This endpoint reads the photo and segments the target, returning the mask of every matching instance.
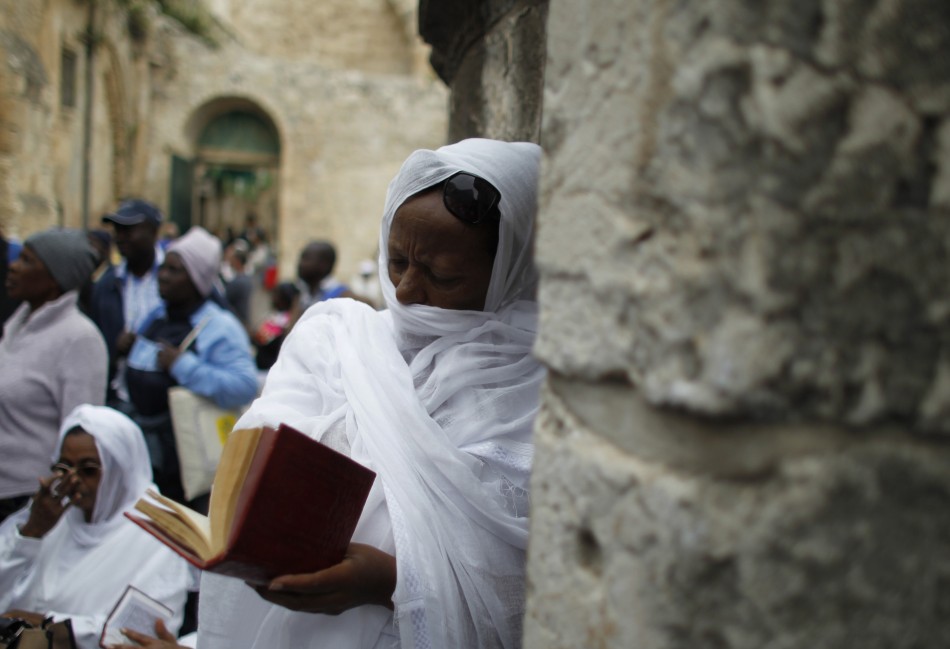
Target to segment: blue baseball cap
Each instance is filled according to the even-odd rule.
[[[130,226],[145,222],[150,222],[156,225],[161,224],[163,217],[162,212],[153,204],[147,201],[138,199],[132,199],[123,202],[115,212],[103,216],[101,221],[106,222],[110,221],[120,225]]]

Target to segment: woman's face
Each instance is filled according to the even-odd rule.
[[[158,285],[160,297],[167,303],[172,305],[183,304],[196,300],[200,300],[200,296],[178,254],[174,252],[168,252],[158,270]]]
[[[87,522],[91,521],[99,485],[102,476],[101,461],[93,436],[83,431],[75,431],[66,435],[61,446],[59,458],[56,463],[66,470],[61,474],[61,480],[56,489],[59,495],[71,497],[74,506],[82,511]]]
[[[494,240],[489,226],[474,227],[462,222],[444,208],[441,191],[434,190],[410,198],[396,210],[388,239],[388,274],[396,290],[396,299],[404,305],[418,304],[456,310],[483,310],[491,277],[494,255],[490,243]]]
[[[5,285],[9,297],[27,302],[34,308],[40,304],[58,297],[62,293],[58,285],[53,278],[47,267],[27,244],[22,249],[19,256],[9,267]]]

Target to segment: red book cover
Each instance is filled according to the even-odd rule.
[[[125,515],[199,568],[262,584],[279,575],[313,572],[336,564],[342,559],[359,518],[376,474],[352,459],[282,424],[277,430],[264,427],[240,491],[225,553],[205,561],[173,539],[148,518]]]

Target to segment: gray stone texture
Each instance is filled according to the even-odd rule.
[[[842,436],[834,452],[775,455],[773,463],[756,475],[716,475],[716,465],[695,467],[679,458],[671,462],[643,461],[586,427],[563,403],[565,392],[578,387],[569,381],[555,380],[544,395],[545,407],[538,423],[537,454],[533,477],[533,511],[525,647],[529,649],[623,648],[628,649],[933,649],[950,645],[950,559],[946,551],[950,538],[950,455],[899,433]]]
[[[554,0],[549,5],[542,139],[545,149],[537,251],[541,272],[541,333],[535,351],[551,370],[536,428],[525,645],[527,649],[593,648],[626,649],[920,649],[950,646],[950,515],[950,446],[940,434],[950,431],[950,303],[947,296],[950,196],[950,3],[919,0],[617,0],[594,3]]]
[[[538,141],[540,134],[542,91],[544,79],[546,0],[488,0],[482,3],[465,0],[421,0],[420,5],[420,34],[432,47],[431,62],[436,71],[451,88],[448,133],[449,142],[471,137],[487,137],[512,141]]]
[[[898,421],[923,430],[950,431],[950,301],[947,296],[950,227],[950,4],[939,0],[820,0],[614,1],[588,4],[561,0],[550,3],[542,144],[546,147],[538,250],[542,273],[542,334],[536,350],[553,370],[588,380],[619,379],[630,382],[652,403],[707,415],[833,421],[856,426]]]

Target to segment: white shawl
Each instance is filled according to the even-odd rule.
[[[288,338],[258,400],[237,426],[288,424],[347,452],[379,473],[354,539],[396,554],[397,586],[394,595],[396,629],[403,647],[519,647],[524,606],[524,554],[527,541],[528,484],[532,455],[531,432],[544,370],[530,355],[536,331],[535,274],[531,252],[540,148],[532,144],[469,140],[437,150],[413,152],[389,187],[380,237],[380,279],[389,312],[381,314],[349,299],[329,300],[309,309]],[[387,273],[387,240],[394,213],[407,198],[460,170],[470,171],[489,180],[501,191],[499,244],[484,312],[462,311],[399,304]],[[363,606],[336,617],[295,613],[266,603],[239,581],[205,575],[202,584],[198,647],[378,647],[395,645],[389,611],[379,606]]]
[[[41,539],[25,538],[17,532],[29,515],[29,505],[5,520],[0,528],[0,611],[15,608],[71,618],[80,649],[97,647],[103,622],[126,587],[132,584],[170,607],[176,614],[171,624],[180,627],[190,577],[188,566],[183,560],[122,516],[151,485],[151,467],[141,430],[125,415],[106,407],[79,405],[64,421],[60,429],[56,460],[65,435],[77,426],[94,437],[102,465],[102,474],[91,522],[86,523],[79,508],[71,507],[51,531]]]

